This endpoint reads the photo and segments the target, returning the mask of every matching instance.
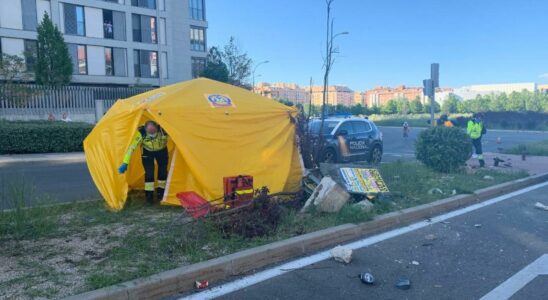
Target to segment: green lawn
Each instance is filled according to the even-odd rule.
[[[131,195],[127,206],[123,211],[116,213],[108,211],[102,201],[49,206],[37,208],[23,209],[24,198],[30,189],[18,186],[4,188],[12,200],[20,204],[18,210],[0,213],[0,261],[7,263],[0,266],[0,298],[20,298],[33,297],[58,298],[110,285],[235,252],[244,249],[341,224],[365,222],[380,214],[438,200],[450,196],[453,191],[460,194],[526,176],[522,173],[510,174],[487,170],[481,170],[474,174],[442,174],[431,171],[418,163],[408,162],[381,164],[380,171],[392,194],[390,201],[376,202],[374,211],[368,214],[347,204],[338,214],[314,212],[300,215],[295,207],[282,207],[282,218],[280,224],[269,236],[247,239],[238,235],[225,236],[211,219],[190,223],[180,207],[145,206],[142,198],[138,193]],[[444,194],[428,194],[431,188],[440,188]],[[484,179],[484,175],[491,175],[494,179]]]
[[[509,154],[515,154],[520,155],[525,152],[527,155],[540,156],[548,156],[548,140],[544,140],[546,141],[532,142],[534,143],[516,145],[516,146],[506,149],[503,150],[504,153]]]

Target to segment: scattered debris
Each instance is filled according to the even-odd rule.
[[[411,283],[409,279],[405,277],[401,277],[396,284],[396,287],[402,290],[406,290],[410,289],[411,285]]]
[[[494,160],[494,166],[497,167],[499,166],[499,164],[504,162],[506,161],[499,158],[500,157],[496,157],[492,160]]]
[[[540,202],[536,202],[535,205],[535,207],[541,210],[543,210],[548,211],[548,206],[543,204]]]
[[[342,187],[338,184],[329,176],[324,176],[321,181],[307,201],[301,210],[301,212],[306,212],[312,206],[317,207],[319,211],[328,212],[337,212],[348,202],[350,198],[350,194]]]
[[[482,178],[485,180],[494,180],[494,177],[489,175],[486,175]]]
[[[438,238],[433,234],[428,234],[423,237],[427,240],[435,240]]]
[[[354,207],[359,208],[363,211],[365,212],[369,212],[373,209],[374,205],[373,203],[372,203],[368,200],[363,200],[354,204],[353,205]]]
[[[362,282],[362,283],[369,284],[374,284],[375,280],[374,276],[370,273],[363,273],[358,276]]]
[[[474,227],[478,228],[482,227],[482,224],[474,224]]]
[[[444,286],[440,285],[434,285],[435,288],[441,288]]]
[[[429,246],[433,246],[433,243],[423,243],[422,246],[428,247]]]
[[[419,265],[421,264],[417,261],[413,260],[411,263],[411,264],[415,265]]]
[[[456,189],[453,189],[451,195],[456,195],[457,193]]]
[[[429,190],[428,193],[428,194],[432,195],[433,194],[439,193],[437,194],[443,194],[443,191],[441,189],[437,188],[433,188]]]
[[[203,289],[208,288],[209,285],[208,280],[202,280],[200,281],[196,281],[195,284],[195,288],[198,289]]]
[[[337,246],[330,251],[330,253],[335,260],[339,262],[343,262],[347,264],[351,262],[352,258],[352,249],[345,247],[341,246]]]
[[[449,224],[452,222],[447,221],[443,221],[440,223],[445,224]]]

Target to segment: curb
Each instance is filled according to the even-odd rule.
[[[18,163],[41,162],[57,162],[61,161],[74,162],[85,162],[85,157],[84,152],[70,152],[66,153],[57,153],[35,154],[22,154],[4,155],[0,155],[0,164],[13,163]]]
[[[215,283],[230,277],[252,272],[257,269],[289,259],[318,251],[341,243],[363,238],[363,236],[378,233],[395,227],[412,223],[463,207],[467,206],[529,186],[548,181],[548,172],[478,190],[472,194],[459,195],[395,212],[388,213],[377,217],[371,221],[359,224],[345,224],[317,231],[234,253],[229,255],[159,273],[154,275],[69,297],[65,299],[92,299],[96,300],[125,299],[157,299],[193,289],[196,280],[207,280],[211,283]]]

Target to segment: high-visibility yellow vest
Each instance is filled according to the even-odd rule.
[[[134,136],[133,140],[125,154],[123,161],[124,163],[129,164],[132,155],[135,150],[141,145],[145,149],[149,151],[157,151],[162,150],[167,147],[167,143],[168,135],[160,128],[156,135],[152,136],[147,134],[144,127],[140,127]]]
[[[483,128],[483,123],[481,122],[475,122],[471,120],[467,122],[467,132],[471,139],[477,139],[481,137]]]

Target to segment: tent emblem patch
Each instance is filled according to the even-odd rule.
[[[207,100],[211,106],[211,107],[216,108],[236,107],[235,106],[232,100],[229,96],[218,94],[207,94],[209,95],[205,95]]]

